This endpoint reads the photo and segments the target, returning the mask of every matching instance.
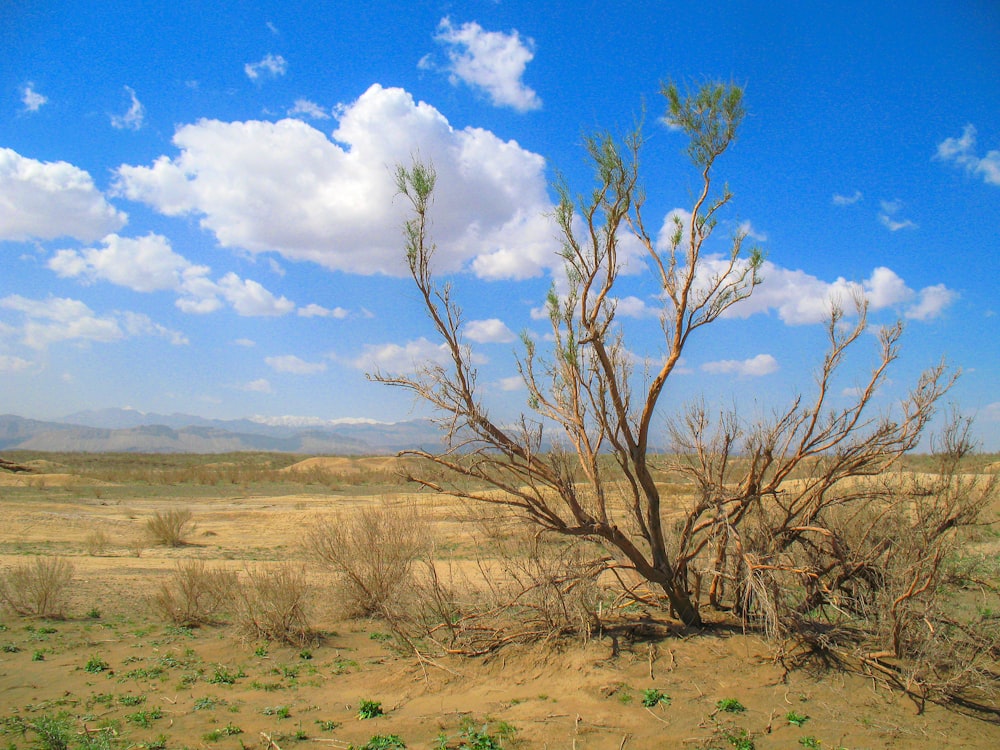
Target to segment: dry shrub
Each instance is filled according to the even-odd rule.
[[[413,506],[398,507],[383,503],[375,506],[363,508],[331,518],[317,518],[307,530],[307,546],[312,556],[337,574],[341,597],[348,614],[353,616],[382,615],[399,594],[412,586],[414,563],[428,545],[428,525]]]
[[[187,542],[187,537],[195,530],[191,511],[185,508],[155,512],[152,518],[148,519],[146,525],[148,534],[154,543],[171,547],[177,547],[184,546]]]
[[[539,533],[522,522],[508,518],[484,516],[475,520],[479,527],[477,548],[488,551],[489,557],[480,556],[473,574],[460,575],[453,566],[426,554],[407,596],[396,599],[385,611],[397,633],[413,647],[415,642],[433,643],[443,653],[481,655],[511,644],[548,642],[571,634],[586,638],[600,626],[597,613],[603,592],[597,581],[609,560],[586,540],[569,540]]]
[[[201,559],[179,562],[168,580],[163,582],[151,599],[152,607],[176,625],[191,627],[218,622],[220,614],[230,601],[237,585],[237,577],[234,572],[221,568],[208,568]]]
[[[237,624],[244,636],[251,640],[278,641],[298,646],[314,641],[314,633],[309,623],[308,606],[311,592],[303,569],[286,563],[273,567],[246,568],[246,577],[237,588]]]
[[[8,570],[0,579],[0,601],[18,615],[52,618],[59,618],[63,616],[69,587],[74,573],[74,566],[62,557],[36,557],[30,562],[19,564]]]
[[[84,540],[84,546],[88,555],[93,556],[101,556],[107,553],[108,548],[110,545],[110,537],[101,529],[95,529],[88,534]]]

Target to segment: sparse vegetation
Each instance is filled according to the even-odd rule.
[[[177,508],[164,511],[155,511],[152,517],[147,520],[146,527],[149,538],[155,544],[170,547],[180,547],[187,544],[189,535],[194,531],[193,515],[190,510],[185,508]]]
[[[360,720],[375,718],[384,714],[381,703],[382,702],[364,699],[359,702],[357,715]]]
[[[237,625],[248,639],[275,641],[300,646],[310,642],[315,638],[309,619],[309,602],[311,593],[303,568],[289,564],[281,564],[273,567],[246,568],[246,577],[237,588]]]
[[[0,575],[0,601],[9,609],[19,615],[52,618],[60,618],[64,615],[67,596],[74,573],[74,565],[62,557],[48,557],[36,556],[29,562],[17,564]]]
[[[200,560],[179,561],[169,579],[161,583],[157,592],[150,601],[155,610],[177,626],[190,627],[217,622],[221,612],[231,601],[237,585],[237,577],[234,572],[220,567],[212,568]]]

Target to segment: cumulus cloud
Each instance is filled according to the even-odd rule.
[[[124,114],[120,115],[111,115],[110,119],[112,127],[119,129],[139,130],[143,125],[145,113],[144,107],[137,98],[134,90],[128,86],[124,86],[125,92],[130,96],[130,105]]]
[[[268,53],[264,58],[257,62],[253,63],[248,63],[244,65],[244,70],[246,74],[251,80],[256,81],[264,77],[276,78],[284,75],[287,71],[287,61],[280,55],[275,55]]]
[[[422,337],[402,345],[394,343],[365,345],[361,355],[350,361],[351,365],[365,371],[377,371],[394,374],[411,373],[429,363],[445,364],[450,358],[446,345],[434,343]]]
[[[508,33],[486,31],[476,22],[468,22],[456,28],[446,16],[441,20],[435,40],[446,47],[449,63],[447,67],[453,85],[463,82],[473,88],[485,91],[495,106],[508,106],[522,112],[540,108],[542,103],[535,91],[525,85],[522,80],[527,65],[534,57],[532,39],[522,39],[516,30]],[[428,67],[425,57],[422,67]]]
[[[950,161],[964,168],[969,174],[980,178],[988,184],[1000,185],[1000,150],[991,150],[983,157],[979,157],[976,151],[977,129],[971,124],[967,124],[964,128],[961,138],[947,138],[937,146],[936,158],[945,161]]]
[[[479,277],[520,279],[538,275],[557,262],[554,226],[544,214],[551,210],[543,158],[480,128],[453,129],[441,113],[401,89],[387,89],[375,84],[354,103],[339,108],[333,140],[301,120],[227,122],[204,120],[179,128],[173,140],[181,153],[173,159],[162,155],[150,167],[121,165],[116,186],[119,195],[148,204],[167,216],[200,215],[202,227],[214,234],[220,245],[258,252],[276,252],[290,260],[310,260],[335,271],[405,275],[400,228],[407,215],[406,201],[397,196],[392,165],[410,163],[414,155],[433,165],[438,175],[433,212],[437,271],[447,273],[469,265]]]
[[[852,195],[848,196],[838,194],[834,194],[832,201],[833,205],[841,206],[852,205],[859,202],[863,199],[863,194],[857,189]]]
[[[491,319],[470,321],[465,325],[464,333],[467,338],[477,343],[510,343],[516,339],[514,333],[500,319],[492,318]]]
[[[50,297],[43,300],[28,299],[20,295],[11,295],[0,299],[0,308],[6,309],[21,313],[24,323],[18,330],[24,344],[33,349],[44,349],[52,344],[64,341],[110,343],[131,336],[151,335],[167,338],[173,345],[188,344],[187,338],[181,334],[154,323],[146,315],[129,312],[119,312],[102,316],[98,315],[83,302],[67,298]]]
[[[326,363],[320,362],[312,363],[304,360],[294,355],[284,355],[282,356],[265,357],[265,363],[273,369],[278,372],[300,375],[305,375],[314,374],[325,371],[327,367]]]
[[[523,378],[519,374],[501,379],[497,381],[497,385],[501,391],[509,392],[514,391],[521,390],[526,388]]]
[[[105,281],[140,292],[171,291],[178,293],[177,307],[187,313],[210,313],[220,308],[224,299],[239,314],[245,316],[276,316],[285,315],[295,309],[295,304],[284,297],[277,297],[255,281],[242,279],[234,273],[228,273],[216,282],[209,278],[210,268],[192,263],[172,250],[168,238],[151,233],[143,237],[129,238],[112,234],[105,237],[100,248],[70,249],[58,250],[48,263],[48,267],[64,278],[80,278],[88,282]]]
[[[30,239],[50,239],[67,236],[86,242],[95,240],[125,225],[127,216],[113,207],[95,186],[89,173],[65,162],[43,162],[24,157],[9,148],[0,148],[0,240],[26,241]]]
[[[712,374],[733,374],[745,377],[757,377],[775,373],[779,368],[778,363],[772,355],[766,354],[761,354],[745,360],[725,360],[703,363],[700,370]]]
[[[22,89],[22,102],[25,112],[37,112],[42,106],[48,102],[48,98],[34,90],[34,82],[28,82]]]
[[[724,314],[728,317],[745,318],[754,314],[774,311],[784,323],[791,325],[814,324],[828,320],[833,302],[842,306],[848,314],[852,311],[852,300],[859,295],[867,298],[870,310],[897,309],[910,319],[928,320],[941,314],[959,295],[942,284],[916,291],[909,287],[899,275],[887,267],[876,267],[869,278],[859,282],[849,281],[841,277],[831,282],[824,281],[801,270],[790,270],[765,261],[761,270],[763,283],[755,289],[751,297],[732,307]],[[729,261],[719,258],[705,259],[704,271],[706,276],[723,271]]]

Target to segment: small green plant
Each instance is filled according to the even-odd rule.
[[[100,619],[101,615],[100,610],[96,607],[92,607],[87,611],[86,616],[91,619]]]
[[[721,734],[722,738],[730,744],[736,750],[755,750],[755,744],[752,735],[747,732],[746,729],[739,727],[723,727]]]
[[[369,637],[371,640],[383,643],[392,640],[392,634],[384,633],[376,631],[371,633]]]
[[[155,720],[162,718],[163,714],[161,708],[154,708],[146,710],[142,710],[130,715],[126,716],[126,720],[130,723],[143,728],[149,728]]]
[[[289,706],[278,706],[276,707],[265,707],[262,712],[264,715],[271,716],[276,716],[281,719],[285,719],[290,718],[291,714]]]
[[[193,705],[193,710],[208,710],[220,705],[225,705],[227,701],[209,696],[205,696],[196,700]]]
[[[145,747],[145,750],[166,750],[168,738],[165,734],[159,734],[156,739],[145,743],[141,747]]]
[[[402,739],[397,735],[373,735],[365,745],[356,748],[356,750],[405,750],[406,746]]]
[[[808,720],[808,716],[800,714],[793,710],[787,713],[785,718],[792,726],[800,727]]]
[[[263,645],[256,647],[254,652],[255,656],[262,658],[267,657],[268,653],[267,647]]]
[[[215,665],[212,677],[207,682],[214,684],[223,684],[230,685],[235,684],[236,680],[246,676],[241,667],[234,672],[223,665]]]
[[[321,720],[317,719],[315,723],[318,725],[321,731],[329,732],[334,730],[341,726],[340,722],[329,720]]]
[[[311,660],[313,657],[312,651],[308,649],[304,649],[299,652],[299,658],[303,660]]]
[[[364,720],[374,718],[385,714],[384,713],[380,701],[366,700],[361,700],[359,704],[358,715],[359,720]]]
[[[798,739],[798,744],[802,745],[802,746],[811,750],[818,750],[821,746],[820,741],[813,736],[806,736]]]
[[[84,671],[94,674],[100,673],[109,669],[109,664],[99,656],[94,655],[87,661],[84,667]]]
[[[44,652],[41,650],[35,650],[32,655],[32,661],[44,661]]]
[[[203,736],[203,739],[210,742],[218,741],[220,738],[238,735],[243,733],[243,730],[230,722],[226,726],[214,729]]]
[[[123,706],[129,707],[133,707],[141,705],[146,702],[146,696],[142,695],[135,695],[127,694],[125,695],[118,696],[118,703]]]
[[[26,726],[37,734],[41,750],[67,750],[73,737],[73,731],[71,719],[64,712],[55,716],[43,715]]]
[[[643,691],[642,705],[647,708],[653,708],[660,704],[669,705],[670,701],[670,696],[655,688],[650,688]]]
[[[717,710],[729,713],[742,713],[746,711],[745,707],[739,700],[732,698],[728,698],[717,701],[716,706]]]
[[[12,643],[8,643],[3,645],[0,649],[5,653],[18,653],[21,649],[16,644]]]

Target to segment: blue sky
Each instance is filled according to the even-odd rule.
[[[402,420],[425,413],[406,396],[366,381],[366,370],[403,371],[440,352],[403,268],[401,227],[406,204],[393,194],[393,167],[417,155],[434,163],[440,178],[433,216],[439,268],[453,283],[479,365],[483,393],[499,415],[514,415],[524,403],[513,358],[521,330],[544,341],[547,323],[537,315],[550,284],[560,281],[549,182],[562,173],[576,192],[591,188],[581,140],[598,128],[624,134],[645,111],[644,177],[650,225],[689,205],[698,177],[685,162],[682,137],[661,124],[660,81],[730,80],[745,86],[748,114],[737,142],[716,167],[735,195],[719,236],[742,226],[767,253],[764,283],[742,307],[693,339],[663,401],[666,413],[694,397],[762,414],[810,387],[823,350],[825,300],[861,288],[870,296],[872,325],[906,321],[903,351],[878,404],[885,409],[941,357],[964,372],[949,401],[975,417],[984,448],[1000,451],[1000,298],[1000,6],[991,0],[908,3],[904,11],[882,3],[470,2],[466,3],[216,2],[208,13],[200,3],[70,2],[19,0],[0,9],[0,355],[0,411],[47,419],[104,406],[218,417]],[[656,292],[638,261],[622,284],[619,316],[636,357],[662,353],[655,316]],[[875,338],[859,347],[841,384],[846,395],[873,359]]]

